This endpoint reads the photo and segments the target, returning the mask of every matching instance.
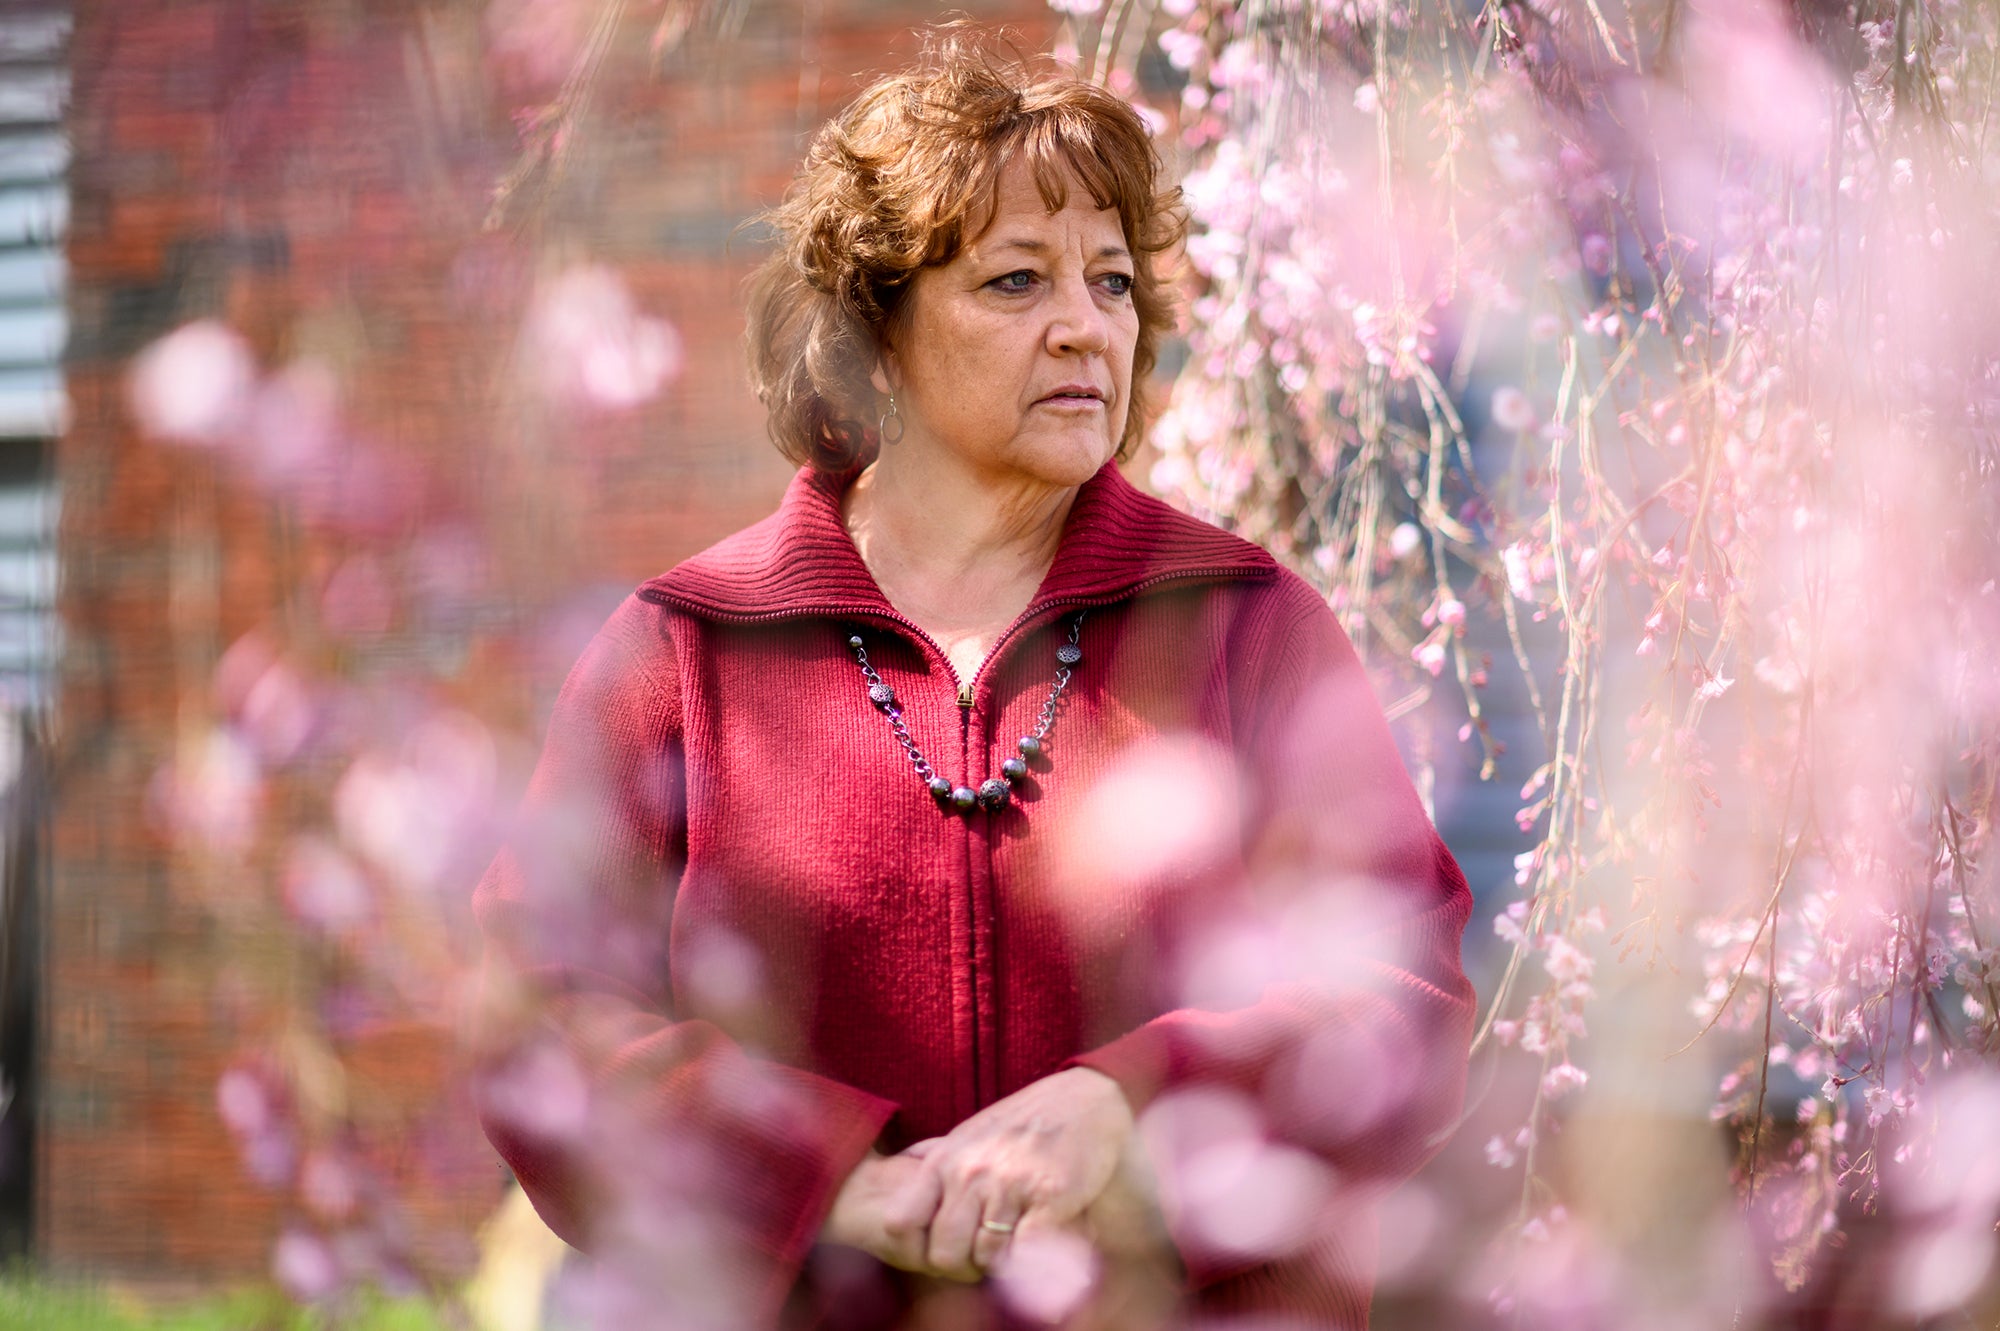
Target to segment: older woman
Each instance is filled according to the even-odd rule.
[[[1469,894],[1411,790],[1358,661],[1320,596],[1259,549],[1140,494],[1113,464],[1139,434],[1139,390],[1170,317],[1153,258],[1177,240],[1178,213],[1139,118],[1102,89],[944,40],[914,70],[875,84],[820,133],[775,224],[781,243],[758,277],[749,318],[754,372],[779,447],[803,466],[774,515],[638,588],[594,640],[560,696],[518,835],[478,890],[492,998],[481,1107],[489,1134],[550,1226],[598,1258],[609,1325],[979,1326],[1024,1311],[1136,1327],[1190,1314],[1269,1313],[1302,1325],[1365,1326],[1373,1260],[1372,1200],[1432,1152],[1459,1108],[1471,996],[1457,959]],[[1163,1272],[1150,1298],[1119,1272]]]

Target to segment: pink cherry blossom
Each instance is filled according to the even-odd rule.
[[[151,345],[133,362],[128,385],[132,410],[142,429],[159,440],[186,445],[214,446],[226,443],[243,423],[250,406],[257,371],[248,345],[240,335],[220,322],[203,320],[184,325]]]
[[[567,270],[548,281],[537,294],[523,329],[522,364],[554,402],[608,412],[626,410],[653,397],[679,372],[683,358],[679,335],[666,320],[642,314],[622,279],[607,267],[587,265]]]
[[[1536,419],[1533,407],[1527,396],[1518,388],[1508,386],[1495,390],[1491,404],[1492,419],[1501,429],[1517,433],[1529,430],[1535,425]]]

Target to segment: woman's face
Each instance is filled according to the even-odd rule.
[[[1081,485],[1115,453],[1127,420],[1138,319],[1132,297],[1134,266],[1116,209],[1096,209],[1088,191],[1072,177],[1063,210],[1048,213],[1026,164],[1017,157],[1000,176],[994,220],[947,264],[922,270],[913,278],[904,314],[873,382],[879,391],[893,391],[907,434],[895,448],[944,448],[995,479],[1024,477],[1064,486]]]

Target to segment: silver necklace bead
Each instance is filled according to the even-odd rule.
[[[1014,783],[1027,778],[1030,762],[1044,757],[1046,739],[1054,723],[1058,704],[1083,656],[1078,641],[1086,611],[1079,611],[1070,624],[1069,638],[1056,649],[1058,666],[1051,690],[1038,712],[1035,733],[1017,739],[1018,757],[1009,757],[1000,764],[998,775],[990,776],[975,789],[969,785],[954,785],[935,770],[911,737],[894,690],[882,680],[869,659],[862,635],[851,633],[846,640],[865,679],[869,699],[889,721],[894,736],[905,751],[920,780],[941,806],[965,813],[982,806],[997,812],[1012,802]]]

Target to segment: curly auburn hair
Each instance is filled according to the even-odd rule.
[[[1161,163],[1143,121],[1126,101],[1048,61],[994,53],[974,35],[950,28],[931,34],[914,68],[876,81],[817,133],[783,202],[763,215],[780,243],[750,281],[747,339],[753,384],[767,411],[772,442],[792,461],[832,472],[852,467],[874,442],[875,391],[869,380],[915,275],[925,267],[946,264],[992,221],[999,177],[1017,154],[1025,154],[1041,197],[1051,214],[1063,209],[1072,177],[1100,208],[1116,208],[1136,267],[1132,295],[1139,322],[1133,365],[1133,401],[1118,454],[1128,453],[1142,430],[1141,389],[1156,360],[1160,338],[1173,324],[1170,292],[1154,270],[1152,257],[1178,243],[1186,226],[1178,187],[1161,187]]]

